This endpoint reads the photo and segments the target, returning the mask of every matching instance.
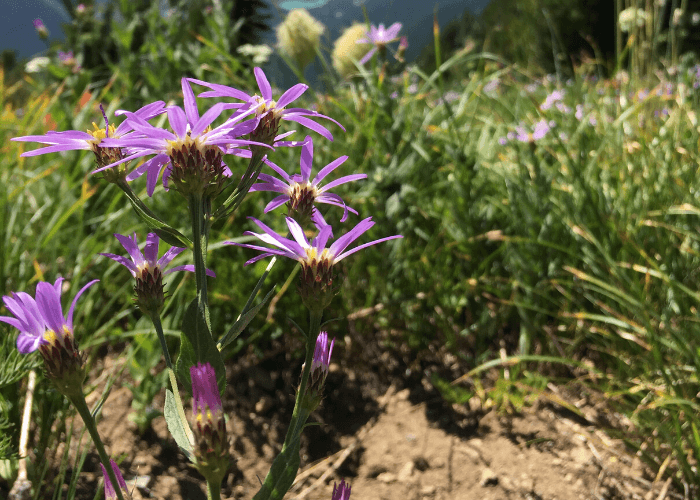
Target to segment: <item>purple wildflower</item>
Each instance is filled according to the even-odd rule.
[[[359,62],[360,64],[364,64],[369,61],[374,54],[379,50],[384,50],[387,44],[397,39],[398,34],[402,27],[401,23],[395,21],[388,29],[382,24],[377,27],[373,25],[370,26],[370,30],[365,37],[361,38],[356,41],[357,44],[364,43],[369,43],[375,45]]]
[[[72,65],[75,61],[74,55],[72,51],[66,51],[68,52],[61,51],[59,50],[57,54],[58,58],[58,60],[62,63],[66,65]]]
[[[515,137],[518,141],[523,142],[529,142],[530,138],[530,136],[526,128],[520,125],[521,126],[516,126],[515,131]]]
[[[240,113],[250,108],[256,115],[254,137],[259,138],[262,142],[271,143],[275,146],[297,146],[301,143],[280,140],[292,133],[290,132],[277,136],[280,120],[293,121],[314,131],[332,141],[333,137],[330,131],[323,126],[315,122],[312,118],[323,118],[329,120],[337,125],[344,131],[344,127],[335,120],[316,111],[302,108],[285,108],[297,99],[308,89],[308,85],[299,83],[284,92],[278,101],[273,100],[271,85],[261,68],[255,67],[254,73],[261,95],[250,95],[240,90],[230,87],[189,78],[190,82],[210,88],[212,90],[201,93],[198,97],[230,97],[244,101],[230,106],[239,108]]]
[[[106,469],[102,463],[99,464],[102,470],[104,480],[105,496],[105,500],[115,500],[118,498],[113,484],[110,479]],[[120,471],[118,466],[114,460],[110,458],[110,464],[118,483],[118,485],[123,495],[128,495],[128,489],[125,481]]]
[[[137,304],[144,313],[159,312],[163,307],[165,298],[164,293],[163,276],[179,271],[187,271],[194,272],[194,265],[185,265],[177,266],[167,270],[163,270],[171,261],[185,249],[178,247],[172,247],[158,260],[159,237],[154,233],[149,233],[143,254],[139,249],[136,234],[131,237],[118,234],[114,235],[126,250],[131,259],[109,253],[99,253],[127,267],[136,280],[134,288]],[[207,269],[206,274],[211,277],[215,277],[214,273]]]
[[[543,119],[534,124],[533,130],[532,140],[535,141],[542,139],[551,129],[556,123],[553,121],[548,122]]]
[[[126,176],[130,182],[147,172],[147,192],[150,197],[153,193],[159,176],[163,168],[163,184],[167,191],[169,178],[173,179],[179,191],[185,194],[196,192],[217,194],[223,186],[224,179],[232,174],[222,159],[222,155],[226,153],[248,158],[252,156],[250,151],[237,148],[246,145],[262,145],[254,141],[235,139],[252,131],[252,121],[238,122],[252,113],[250,112],[236,114],[221,125],[212,129],[210,125],[225,110],[236,106],[218,102],[200,117],[194,94],[186,78],[181,81],[184,99],[184,110],[178,106],[170,106],[166,108],[170,125],[174,132],[153,126],[135,114],[126,112],[128,122],[135,132],[117,139],[106,139],[105,144],[109,146],[129,148],[131,154],[112,164],[94,171],[95,173],[123,162],[151,155],[156,155]]]
[[[123,121],[116,129],[113,124],[109,124],[105,115],[105,128],[100,128],[97,124],[93,123],[94,130],[85,132],[74,130],[56,132],[50,131],[43,135],[35,135],[11,138],[12,141],[27,142],[38,142],[48,145],[45,147],[22,153],[21,157],[30,157],[50,153],[74,150],[90,150],[94,152],[99,170],[105,170],[123,158],[128,151],[124,151],[121,147],[108,147],[105,143],[106,139],[119,138],[133,129],[128,120]],[[157,101],[141,108],[132,114],[143,120],[148,120],[163,112],[164,101]],[[105,172],[105,177],[112,182],[115,177],[107,177],[112,171]],[[125,171],[115,172],[116,177],[123,175]],[[119,109],[115,114],[120,115],[126,112]]]
[[[269,160],[264,160],[283,180],[277,178],[267,174],[261,173],[258,178],[261,182],[253,185],[249,191],[271,191],[283,194],[274,198],[264,209],[264,214],[288,202],[289,215],[297,211],[303,219],[312,216],[315,211],[314,203],[323,203],[343,207],[344,211],[341,223],[348,219],[348,211],[357,215],[357,211],[347,206],[339,195],[327,192],[332,188],[349,182],[366,178],[367,174],[353,174],[341,177],[321,187],[320,183],[334,170],[347,160],[349,156],[341,156],[321,169],[314,178],[310,181],[313,157],[313,142],[311,137],[307,136],[303,144],[300,161],[300,173],[290,176],[281,168]]]
[[[243,233],[255,236],[264,242],[276,248],[230,242],[224,242],[264,252],[246,262],[247,265],[272,255],[284,256],[298,261],[302,267],[299,290],[305,305],[312,310],[321,310],[328,306],[334,294],[333,283],[333,267],[345,258],[362,249],[382,242],[403,237],[398,235],[383,238],[360,245],[350,250],[345,249],[375,224],[370,218],[362,220],[350,231],[336,240],[326,249],[326,245],[332,234],[331,225],[322,225],[317,235],[310,244],[298,223],[288,216],[286,219],[289,230],[294,239],[284,238],[260,221],[251,217],[251,220],[263,230],[262,234],[251,232]]]
[[[505,146],[506,145],[508,141],[507,137],[503,136],[499,138],[498,141],[501,146]]]
[[[338,486],[334,482],[334,486],[331,500],[350,500],[351,489],[350,485],[346,483],[343,478]]]
[[[540,108],[543,110],[547,110],[552,107],[555,103],[563,100],[565,94],[564,90],[555,90],[545,98],[545,101],[541,104]]]
[[[23,291],[2,298],[6,307],[16,317],[0,316],[0,320],[17,328],[20,332],[17,342],[17,346],[20,353],[25,354],[33,352],[43,345],[58,343],[62,345],[72,340],[73,332],[73,314],[78,298],[91,286],[100,280],[93,280],[78,291],[70,307],[67,316],[63,315],[60,301],[63,278],[58,278],[53,285],[46,282],[38,282],[36,289],[36,300]]]
[[[196,466],[209,482],[220,482],[225,474],[229,463],[227,434],[223,409],[216,380],[216,374],[214,368],[208,363],[200,363],[190,368],[193,398],[192,409],[195,426],[194,430],[195,438],[195,446]]]

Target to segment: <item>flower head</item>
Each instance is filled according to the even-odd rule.
[[[176,189],[184,195],[196,193],[214,196],[223,188],[224,180],[232,174],[221,157],[225,153],[250,158],[251,152],[237,147],[260,143],[236,138],[251,132],[254,125],[249,121],[237,123],[252,113],[240,113],[213,129],[210,124],[225,110],[236,106],[223,103],[216,103],[200,117],[195,98],[187,79],[181,81],[184,99],[184,109],[178,106],[168,106],[166,110],[172,131],[153,126],[135,113],[125,112],[129,124],[135,132],[116,139],[105,140],[105,145],[130,149],[130,154],[114,163],[98,169],[93,174],[133,159],[155,155],[127,176],[127,181],[133,180],[147,172],[147,193],[152,196],[159,176],[163,168],[163,184],[167,191],[170,178],[174,183]]]
[[[342,34],[334,43],[333,50],[331,56],[333,66],[342,78],[348,78],[357,73],[356,61],[362,58],[368,52],[371,47],[370,43],[365,41],[367,33],[367,27],[363,24],[357,23],[344,30]]]
[[[131,259],[109,253],[101,253],[101,254],[127,267],[136,280],[134,288],[137,304],[142,311],[147,314],[160,311],[163,307],[165,298],[163,280],[163,276],[178,271],[187,271],[194,272],[194,265],[183,265],[163,270],[171,261],[185,249],[177,247],[172,247],[158,260],[159,237],[154,233],[149,233],[143,254],[139,248],[135,232],[131,237],[118,234],[114,235],[126,250]],[[215,278],[214,273],[207,269],[206,274]]]
[[[250,95],[238,89],[194,79],[188,79],[192,82],[212,89],[199,94],[199,97],[230,97],[244,101],[231,106],[238,107],[240,113],[250,109],[255,113],[254,128],[250,136],[260,142],[276,146],[296,146],[300,143],[280,141],[290,133],[277,135],[279,125],[282,120],[295,122],[312,130],[332,141],[333,137],[328,129],[316,122],[311,118],[323,118],[331,121],[345,131],[341,124],[333,119],[318,112],[302,108],[285,108],[297,99],[308,89],[307,85],[299,83],[284,92],[276,102],[273,98],[271,86],[262,69],[255,67],[254,73],[260,91],[259,95]]]
[[[218,389],[215,370],[209,363],[200,363],[190,368],[193,398],[192,408],[195,425],[195,444],[196,468],[210,481],[220,481],[228,468],[228,443],[223,408]]]
[[[102,470],[104,480],[105,496],[105,500],[116,500],[118,497],[106,469],[102,463],[99,464]],[[118,483],[119,488],[125,497],[129,496],[127,485],[120,471],[118,466],[114,460],[110,458],[110,464]]]
[[[46,282],[38,282],[36,289],[36,300],[23,291],[2,297],[4,304],[14,317],[0,315],[0,320],[20,330],[17,342],[19,353],[26,354],[39,349],[44,359],[47,374],[55,383],[61,393],[66,394],[66,390],[71,391],[82,390],[82,383],[85,376],[82,355],[79,351],[73,333],[73,314],[78,298],[91,286],[100,280],[93,280],[78,291],[65,317],[62,311],[61,296],[63,278],[58,278],[53,285]]]
[[[331,340],[329,345],[327,332],[323,331],[317,336],[311,367],[309,382],[302,403],[303,407],[310,412],[315,410],[322,401],[323,389],[329,370],[330,359],[333,349],[335,339]]]
[[[381,52],[386,50],[386,45],[398,39],[398,34],[402,27],[402,23],[395,22],[387,29],[382,23],[377,27],[373,25],[370,26],[370,30],[364,38],[358,40],[356,43],[370,43],[375,46],[360,60],[360,64],[365,64],[379,50]]]
[[[123,159],[128,152],[120,147],[105,146],[105,140],[118,138],[132,130],[130,123],[125,120],[117,127],[110,123],[104,113],[105,127],[103,128],[93,122],[94,130],[82,131],[73,130],[57,132],[51,131],[43,135],[35,135],[11,138],[12,141],[29,142],[38,142],[48,145],[46,147],[26,152],[20,156],[29,157],[43,154],[73,150],[90,150],[94,152],[98,168],[104,171],[105,178],[111,182],[126,174],[126,170],[117,168],[108,169],[110,165]],[[157,101],[141,108],[133,114],[144,120],[148,120],[164,111],[164,101]],[[115,115],[125,114],[124,110],[118,110]]]
[[[262,234],[248,232],[244,234],[254,235],[273,248],[233,242],[228,243],[265,252],[247,261],[246,265],[271,255],[285,256],[297,260],[302,266],[299,291],[306,306],[313,310],[321,310],[328,306],[335,292],[333,288],[333,266],[348,256],[364,248],[386,241],[403,237],[398,235],[383,238],[357,246],[348,251],[347,247],[375,224],[370,218],[364,219],[351,230],[333,242],[330,247],[325,248],[332,234],[331,225],[322,225],[318,234],[310,244],[300,225],[290,217],[286,218],[288,228],[294,239],[284,238],[260,221],[251,217],[251,220],[263,230]]]
[[[357,213],[354,209],[348,207],[338,194],[329,193],[330,189],[349,182],[366,178],[367,174],[353,174],[339,178],[323,186],[319,185],[325,178],[329,174],[347,160],[349,156],[342,156],[322,168],[311,181],[311,173],[313,157],[313,144],[311,136],[307,136],[302,149],[300,163],[300,173],[290,176],[280,167],[268,160],[266,162],[283,180],[277,178],[267,174],[261,173],[258,178],[260,182],[252,186],[250,191],[268,191],[282,193],[273,199],[264,209],[265,214],[287,202],[288,214],[291,218],[296,212],[302,221],[313,217],[316,203],[323,203],[342,207],[344,211],[340,222],[347,220],[348,212]]]
[[[33,25],[39,36],[42,40],[46,40],[48,38],[49,34],[49,33],[48,29],[40,18],[38,18],[33,21]]]
[[[351,486],[341,479],[341,483],[338,485],[334,484],[333,492],[331,500],[349,500],[351,491]]]
[[[305,9],[301,8],[291,10],[287,15],[284,21],[276,28],[278,44],[281,50],[297,63],[302,70],[311,63],[316,56],[320,43],[320,38],[325,29],[324,25],[317,20]]]

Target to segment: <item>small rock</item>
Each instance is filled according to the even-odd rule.
[[[436,486],[432,485],[426,485],[421,488],[420,492],[421,496],[433,496],[437,490]]]
[[[430,468],[430,465],[428,461],[425,457],[421,456],[418,456],[413,458],[413,463],[416,469],[420,471],[425,471]]]
[[[396,482],[397,478],[398,477],[394,474],[389,472],[386,472],[379,474],[376,479],[381,482],[386,483],[391,483]]]
[[[481,487],[488,486],[494,486],[498,484],[498,477],[493,470],[487,468],[482,471],[480,483],[479,483]]]
[[[273,399],[267,396],[263,396],[255,405],[255,410],[257,414],[266,414],[273,406]]]
[[[405,482],[409,480],[413,474],[415,468],[413,462],[409,461],[401,468],[397,476],[397,480],[400,482]]]

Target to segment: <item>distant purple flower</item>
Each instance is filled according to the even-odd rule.
[[[66,64],[72,64],[74,61],[74,55],[72,51],[66,51],[68,52],[61,51],[59,50],[57,54],[58,59],[61,63]]]
[[[104,480],[105,500],[115,500],[118,498],[115,489],[103,464],[99,463],[102,470]],[[110,458],[110,464],[118,483],[118,485],[123,494],[128,494],[128,489],[126,483],[120,471],[118,466],[114,460]]]
[[[99,253],[127,267],[135,279],[134,291],[136,295],[136,303],[144,314],[153,314],[161,311],[165,302],[165,297],[163,277],[171,273],[179,271],[187,271],[194,272],[194,265],[182,265],[165,270],[166,266],[185,249],[177,247],[172,247],[158,260],[159,237],[154,233],[149,233],[143,254],[139,249],[136,234],[131,237],[118,234],[114,235],[126,250],[129,255],[130,259],[122,256],[109,253]],[[214,273],[207,269],[206,274],[211,277],[215,277]]]
[[[63,315],[61,304],[61,288],[64,278],[58,278],[53,285],[46,282],[38,282],[36,289],[36,300],[24,292],[13,293],[2,298],[6,307],[15,317],[0,316],[0,320],[16,328],[20,331],[17,341],[17,346],[20,353],[25,354],[30,353],[38,349],[41,345],[56,344],[64,345],[68,342],[72,343],[73,331],[73,314],[78,298],[91,286],[100,280],[92,280],[78,291],[69,309],[67,316]]]
[[[181,79],[184,100],[184,109],[178,106],[170,106],[166,108],[170,125],[173,131],[155,127],[134,113],[126,112],[127,121],[135,132],[116,139],[105,139],[104,144],[108,146],[126,148],[131,152],[128,156],[112,164],[93,171],[95,173],[127,161],[146,156],[155,155],[133,171],[127,177],[127,182],[147,173],[147,194],[152,197],[160,173],[164,169],[162,182],[167,191],[171,175],[178,186],[204,185],[204,189],[219,189],[224,179],[232,174],[221,158],[223,153],[249,158],[252,152],[237,148],[248,145],[263,145],[254,141],[244,140],[236,138],[250,133],[255,125],[250,120],[237,123],[251,114],[251,112],[237,114],[222,124],[214,128],[209,127],[225,109],[232,109],[235,105],[220,103],[215,104],[200,117],[194,94],[186,78]]]
[[[543,119],[535,123],[533,128],[532,139],[535,141],[542,139],[551,129],[555,124],[553,121],[549,122]]]
[[[515,137],[518,141],[523,142],[529,142],[530,138],[530,135],[525,127],[521,126],[516,126],[515,131],[516,137]]]
[[[500,87],[500,80],[496,78],[496,79],[491,80],[489,83],[484,86],[484,92],[488,94],[489,93],[497,93]]]
[[[311,136],[307,136],[302,149],[300,163],[301,174],[290,176],[280,167],[267,159],[266,162],[283,180],[264,173],[260,174],[258,178],[261,181],[251,187],[250,191],[271,191],[283,194],[274,198],[264,209],[264,214],[288,202],[289,212],[298,212],[302,218],[311,217],[317,203],[323,203],[342,207],[344,211],[341,222],[347,220],[348,212],[357,213],[354,209],[348,207],[338,194],[328,193],[330,189],[349,182],[366,178],[367,174],[353,174],[342,177],[328,183],[324,186],[319,186],[325,177],[347,160],[349,156],[342,156],[322,168],[314,178],[310,181],[313,158],[313,144]]]
[[[540,108],[543,110],[547,110],[553,106],[557,102],[563,100],[565,94],[564,90],[555,90],[545,98],[545,101],[541,104]]]
[[[575,117],[578,121],[582,120],[584,111],[583,105],[579,104],[576,105]]]
[[[498,141],[501,146],[505,146],[506,145],[508,141],[507,137],[502,136],[502,137],[499,138]]]
[[[77,14],[81,14],[85,13],[86,9],[86,8],[85,4],[81,3],[79,4],[78,4],[76,8],[76,12]]]
[[[262,69],[255,67],[254,72],[261,95],[250,95],[240,90],[230,87],[189,78],[190,82],[207,87],[213,90],[201,93],[198,97],[229,97],[241,100],[244,102],[232,106],[242,111],[253,108],[256,116],[255,124],[258,128],[261,124],[269,126],[274,146],[297,146],[301,143],[280,140],[292,133],[287,133],[277,136],[277,129],[280,120],[293,121],[314,131],[332,141],[333,137],[328,129],[312,120],[312,118],[323,118],[329,120],[337,125],[344,131],[344,127],[335,120],[316,111],[302,108],[285,108],[297,99],[308,89],[308,85],[299,83],[284,92],[278,101],[273,100],[272,89],[270,84]]]
[[[323,331],[318,336],[316,342],[311,368],[312,377],[317,374],[324,378],[327,376],[335,339],[328,343],[328,336],[327,332]]]
[[[566,114],[570,114],[572,109],[562,102],[555,102],[555,107],[562,113]]]
[[[33,25],[39,36],[42,40],[44,40],[48,38],[49,34],[48,28],[46,26],[40,18],[38,18],[33,21]]]
[[[343,478],[338,486],[334,482],[334,486],[331,500],[350,500],[351,488],[349,484],[345,483]]]
[[[370,26],[370,30],[365,37],[360,38],[355,42],[358,44],[364,43],[368,44],[372,44],[375,46],[358,62],[361,64],[366,64],[377,51],[382,49],[389,43],[396,40],[402,27],[401,23],[395,21],[388,29],[382,24],[377,27],[373,25]]]

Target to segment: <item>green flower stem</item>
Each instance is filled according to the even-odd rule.
[[[221,206],[217,208],[213,215],[212,220],[219,220],[227,216],[236,211],[249,191],[250,187],[255,183],[264,164],[263,159],[267,153],[267,149],[261,147],[253,148],[253,155],[246,170],[238,184],[231,194]]]
[[[207,291],[206,272],[206,253],[208,245],[209,219],[208,215],[210,211],[210,201],[208,197],[194,194],[189,196],[189,204],[193,235],[193,253],[198,304],[199,310],[204,312],[205,320],[211,336]]]
[[[124,500],[121,490],[115,474],[111,466],[109,458],[105,450],[97,429],[96,423],[87,405],[84,395],[76,395],[69,396],[69,398],[75,407],[80,415],[95,445],[102,463],[116,492],[117,496],[119,500]]]
[[[221,488],[220,484],[215,484],[215,482],[208,482],[207,486],[207,500],[220,500],[221,496],[220,494]]]
[[[179,392],[175,373],[164,336],[162,325],[159,314],[156,312],[149,314],[156,330],[164,355],[170,381],[171,387],[177,408],[178,414],[185,430],[188,439],[191,444],[194,445],[194,436],[187,420],[182,401]]]
[[[296,439],[297,439],[303,427],[308,416],[308,412],[302,411],[302,401],[308,384],[316,341],[319,334],[323,311],[310,311],[310,325],[306,341],[306,353],[305,362],[300,385],[296,396],[295,405],[287,434],[284,441],[283,449]]]

